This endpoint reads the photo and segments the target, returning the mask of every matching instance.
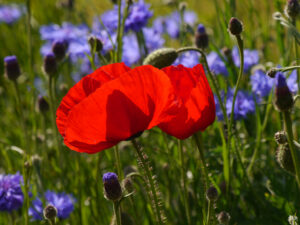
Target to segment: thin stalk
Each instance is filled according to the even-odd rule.
[[[295,167],[296,179],[300,190],[300,180],[299,165],[299,161],[298,154],[296,150],[294,145],[293,140],[292,122],[291,118],[290,113],[289,111],[284,111],[283,114],[284,121],[285,127],[287,134],[288,141],[292,157],[294,166]]]
[[[116,220],[116,225],[121,225],[121,212],[120,208],[119,201],[114,201],[113,204],[114,213]]]
[[[123,16],[120,29],[120,33],[119,36],[120,36],[118,40],[117,53],[117,62],[120,62],[122,59],[123,43],[122,39],[123,37],[125,25],[126,17],[127,19],[130,4],[126,3],[126,6],[123,13]]]
[[[31,80],[32,82],[34,78],[33,71],[33,62],[32,45],[33,47],[32,40],[32,35],[31,18],[31,0],[26,0],[27,18],[26,22],[27,30],[28,48],[28,63]]]
[[[143,155],[143,153],[140,147],[134,139],[133,138],[132,143],[137,153],[139,159],[143,167],[145,174],[147,178],[148,183],[150,187],[151,193],[153,199],[154,207],[154,211],[158,224],[161,225],[163,224],[163,219],[160,211],[159,200],[158,194],[155,187],[154,179],[151,173],[151,171],[149,167],[149,165]],[[152,200],[151,197],[150,195],[150,200]]]
[[[206,225],[209,225],[210,223],[210,219],[211,215],[212,205],[210,200],[208,200],[208,205],[207,216]]]
[[[190,225],[191,223],[191,219],[189,206],[187,196],[186,182],[185,175],[184,160],[184,156],[182,144],[182,141],[178,139],[178,144],[179,154],[181,169],[182,182],[183,194],[184,205],[187,218],[187,224]]]
[[[25,162],[23,166],[23,170],[24,184],[24,207],[25,205],[24,212],[24,224],[27,225],[29,224],[29,218],[28,214],[29,204],[29,190],[30,172],[30,167],[27,162],[29,161],[25,160],[27,161],[24,160]],[[24,154],[24,159],[26,159],[26,157]]]
[[[122,180],[123,176],[122,175],[122,170],[120,159],[119,150],[117,146],[114,147],[114,151],[116,162],[117,172],[120,180]]]
[[[121,55],[122,47],[121,49],[122,44],[121,27],[121,0],[118,0],[118,20],[117,37],[117,49],[116,62],[120,62],[121,60]]]

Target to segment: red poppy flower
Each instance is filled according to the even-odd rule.
[[[169,121],[161,123],[159,127],[165,132],[180,139],[184,139],[190,136],[199,130],[202,131],[208,126],[214,122],[216,114],[214,97],[205,75],[202,65],[199,64],[192,68],[187,68],[181,65],[177,66],[170,66],[162,69],[169,77],[175,89],[176,94],[184,103],[179,108],[175,117]]]
[[[122,63],[115,63],[100,68],[91,74],[86,76],[75,85],[70,90],[63,99],[57,111],[57,118],[56,120],[59,131],[64,138],[64,142],[70,149],[81,152],[91,153],[95,153],[115,145],[120,141],[125,140],[142,131],[152,128],[163,121],[167,121],[171,119],[177,111],[180,101],[177,101],[173,86],[166,73],[149,65],[131,69]]]

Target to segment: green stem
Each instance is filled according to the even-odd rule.
[[[145,173],[151,191],[150,200],[153,198],[154,208],[153,210],[156,216],[156,219],[159,225],[162,225],[163,223],[163,219],[160,211],[159,200],[158,194],[155,187],[154,179],[151,173],[148,162],[146,160],[142,151],[142,150],[135,140],[133,138],[132,143],[137,153],[139,159],[141,163]]]
[[[29,218],[28,214],[29,204],[29,187],[30,173],[30,169],[27,163],[24,163],[29,161],[24,160],[24,161],[23,169],[24,185],[24,207],[25,205],[24,214],[24,224],[27,225],[29,224]],[[26,158],[25,156],[24,158]]]
[[[116,220],[116,225],[121,225],[121,212],[120,208],[119,201],[114,201],[113,204],[114,213]]]
[[[294,166],[295,167],[296,179],[299,187],[300,189],[300,178],[299,167],[299,163],[298,154],[295,148],[293,141],[292,120],[291,122],[290,112],[288,111],[284,111],[283,114],[284,121],[285,127],[287,134],[288,141],[292,157]]]
[[[182,144],[182,141],[178,139],[178,145],[179,153],[181,168],[182,183],[183,193],[183,197],[185,210],[187,218],[187,224],[190,225],[191,223],[191,219],[189,206],[187,197],[188,197],[187,193],[186,184],[185,174],[184,161],[184,156]]]
[[[208,200],[208,205],[207,216],[206,225],[209,225],[210,224],[210,220],[211,214],[212,205],[210,200]]]
[[[33,63],[32,44],[32,35],[31,18],[31,0],[27,0],[26,2],[27,16],[26,24],[27,28],[27,32],[28,46],[28,63],[30,74],[31,80],[32,82],[34,78],[33,71]]]
[[[115,146],[114,149],[114,151],[116,162],[117,171],[119,179],[122,180],[123,176],[122,175],[122,171],[121,167],[122,169],[121,165],[119,151],[117,146]]]
[[[270,70],[277,72],[280,72],[278,71],[283,72],[284,72],[296,69],[298,69],[296,70],[300,69],[300,65],[294,65],[296,66],[292,66],[277,68],[271,68]]]

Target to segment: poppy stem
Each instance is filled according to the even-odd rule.
[[[161,210],[159,197],[157,192],[157,188],[155,185],[156,181],[155,178],[156,177],[151,174],[151,170],[149,165],[149,161],[147,161],[148,157],[142,150],[140,146],[138,144],[135,139],[131,140],[131,141],[136,151],[143,170],[147,178],[146,185],[147,187],[148,185],[151,186],[147,188],[145,188],[149,190],[149,192],[148,194],[151,201],[153,200],[153,204],[151,204],[153,210],[156,216],[157,223],[160,225],[164,224],[163,223],[163,216]]]
[[[116,220],[116,225],[121,225],[121,217],[120,202],[118,201],[114,201],[113,204],[114,213]]]
[[[187,197],[188,197],[187,193],[186,184],[185,174],[184,161],[184,155],[183,151],[182,142],[179,138],[178,140],[179,156],[181,164],[181,171],[182,181],[183,195],[184,205],[186,213],[187,219],[187,224],[190,225],[191,223],[191,219],[189,206]]]

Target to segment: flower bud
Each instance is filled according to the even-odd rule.
[[[243,25],[237,18],[233,17],[232,17],[229,22],[229,26],[228,28],[229,32],[233,35],[240,35],[242,33],[243,29]]]
[[[197,47],[197,48],[204,49],[208,47],[209,41],[208,36],[206,32],[206,30],[203,24],[199,24],[197,30],[195,37],[195,43]]]
[[[227,47],[223,47],[222,50],[223,55],[228,59],[232,59],[232,53],[231,49]]]
[[[39,111],[43,113],[48,111],[49,109],[49,105],[45,98],[41,96],[40,96],[38,100],[38,105]]]
[[[206,191],[206,196],[207,200],[214,202],[217,200],[218,196],[218,192],[216,188],[212,186]]]
[[[18,61],[16,57],[16,56],[12,55],[14,56],[6,56],[4,59],[4,65],[5,73],[8,79],[12,80],[16,80],[20,75],[21,73]]]
[[[46,55],[44,59],[43,69],[45,73],[49,76],[53,76],[56,73],[57,69],[56,59],[54,54],[52,53],[50,53]]]
[[[143,64],[144,65],[151,65],[155,67],[160,69],[164,67],[170,66],[175,61],[178,56],[178,54],[175,49],[171,48],[161,48],[151,53],[144,59]]]
[[[54,224],[55,224],[55,219],[57,215],[57,210],[53,205],[49,204],[44,208],[43,212],[44,218],[50,221]]]
[[[294,173],[295,173],[294,165],[293,162],[292,157],[289,146],[288,144],[281,144],[283,145],[279,145],[276,152],[276,157],[277,161],[282,168],[289,172]]]
[[[275,78],[277,71],[276,69],[272,68],[269,70],[268,70],[266,74],[270,77],[273,78]]]
[[[123,185],[125,189],[126,189],[128,193],[130,193],[134,191],[134,188],[133,183],[131,178],[128,177],[123,180]]]
[[[187,6],[187,2],[180,2],[179,5],[179,11],[184,12],[186,10]]]
[[[230,218],[230,217],[229,213],[225,212],[226,211],[222,211],[217,215],[217,219],[220,224],[225,224],[225,225],[229,224]]]
[[[52,52],[54,53],[55,57],[58,61],[62,60],[65,56],[66,55],[67,45],[65,41],[55,41],[52,46]]]
[[[288,142],[287,138],[286,133],[285,131],[279,131],[275,133],[274,137],[275,141],[279,144],[284,144],[288,143]]]
[[[103,175],[104,193],[106,198],[109,200],[116,201],[120,200],[120,199],[122,196],[122,191],[118,178],[116,174],[111,172],[108,172]]]
[[[92,50],[95,50],[97,52],[101,52],[103,48],[103,44],[101,40],[93,36],[90,36],[88,40],[89,43]]]
[[[287,0],[287,3],[285,7],[285,13],[289,18],[294,19],[299,15],[300,11],[300,6],[298,0]]]
[[[294,101],[291,93],[287,85],[286,80],[286,79],[282,73],[278,73],[276,76],[275,97],[275,101],[274,101],[276,108],[280,111],[285,111],[289,110],[293,107]]]

